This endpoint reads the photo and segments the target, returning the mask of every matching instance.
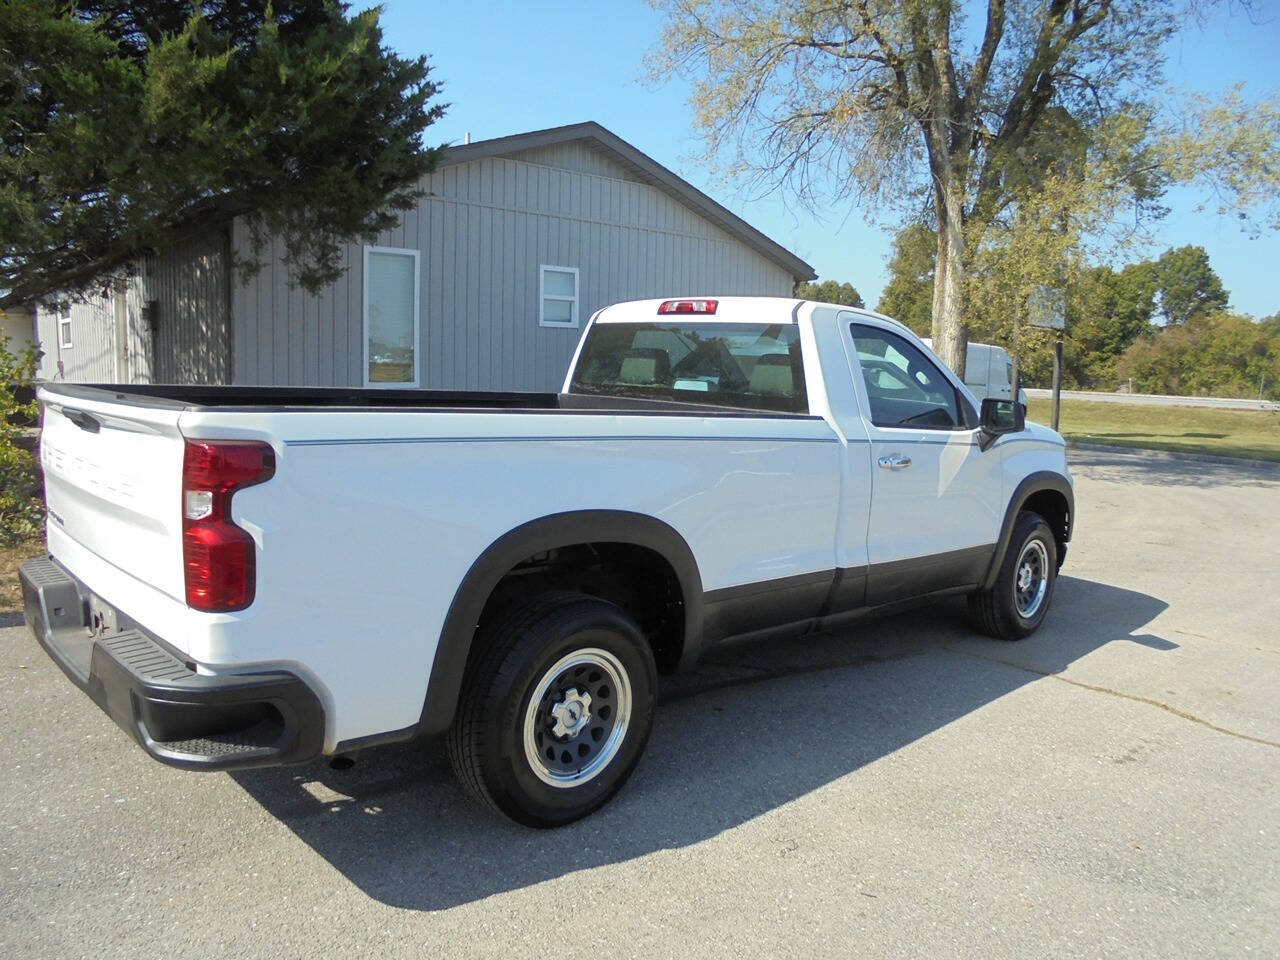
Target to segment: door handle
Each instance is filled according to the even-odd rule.
[[[893,470],[901,470],[910,466],[912,462],[910,457],[904,456],[900,454],[893,454],[878,458],[878,465],[882,468]]]
[[[101,422],[90,413],[80,410],[63,408],[62,411],[65,417],[81,429],[91,433],[99,433],[101,426]]]

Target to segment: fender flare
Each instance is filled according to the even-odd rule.
[[[1069,542],[1075,517],[1074,493],[1071,483],[1064,475],[1051,471],[1036,471],[1026,476],[1015,489],[1009,501],[995,550],[986,574],[980,586],[980,590],[988,590],[993,587],[1008,548],[1017,517],[1028,499],[1035,494],[1046,491],[1056,492],[1064,497],[1067,505],[1067,517],[1063,537],[1064,542]]]
[[[534,554],[582,543],[624,543],[647,548],[661,555],[673,569],[681,589],[684,607],[684,641],[679,667],[686,668],[696,660],[700,644],[703,590],[696,561],[685,539],[671,526],[649,515],[615,510],[586,510],[549,515],[518,526],[491,543],[472,564],[454,596],[440,634],[418,728],[420,734],[428,735],[446,731],[453,722],[477,623],[485,605],[498,583],[516,564]]]

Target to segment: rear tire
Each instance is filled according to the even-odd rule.
[[[481,654],[465,678],[457,716],[448,738],[449,757],[460,782],[478,800],[517,822],[533,827],[552,827],[570,823],[598,809],[621,788],[639,760],[650,732],[656,687],[656,669],[651,648],[635,622],[618,606],[581,593],[552,593],[513,608],[483,627],[476,638]]]
[[[968,598],[970,616],[976,628],[992,637],[1008,641],[1020,640],[1034,633],[1042,623],[1051,602],[1058,570],[1056,542],[1049,524],[1038,514],[1024,510],[1017,517],[1007,550],[992,588],[970,594]]]

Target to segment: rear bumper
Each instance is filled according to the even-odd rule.
[[[227,770],[305,761],[321,753],[325,718],[318,698],[300,677],[283,670],[220,676],[206,675],[120,612],[112,611],[110,628],[90,633],[90,591],[51,557],[24,562],[19,572],[23,590],[25,623],[61,670],[148,753],[161,762],[186,769]]]

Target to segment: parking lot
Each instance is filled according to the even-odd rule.
[[[625,791],[601,813],[563,830],[537,833],[497,820],[464,799],[433,743],[369,751],[344,770],[321,764],[227,775],[180,773],[151,761],[51,664],[14,614],[0,614],[0,955],[7,957],[448,957],[919,956],[924,957],[1277,956],[1280,941],[1280,469],[1093,452],[1073,457],[1079,513],[1075,538],[1046,627],[1020,645],[974,638],[957,600],[892,617],[861,620],[842,634],[719,650],[694,674],[667,682],[647,755]]]

